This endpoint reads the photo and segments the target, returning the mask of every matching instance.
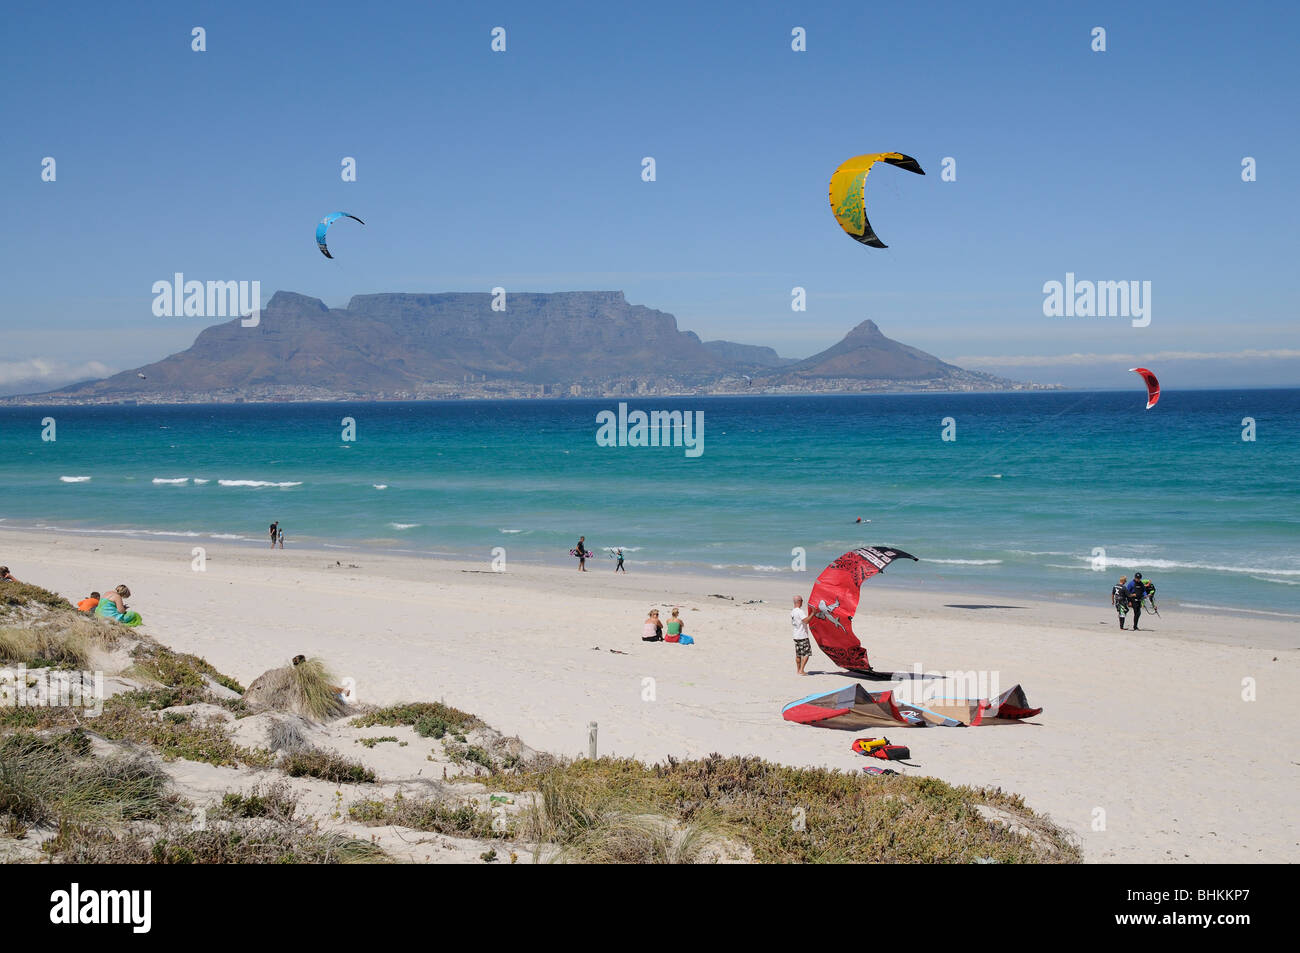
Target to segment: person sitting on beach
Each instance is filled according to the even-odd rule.
[[[101,596],[99,592],[91,592],[90,596],[78,602],[77,607],[80,611],[88,613],[94,613],[100,601]]]
[[[0,582],[12,582],[16,583],[20,582],[10,573],[8,566],[0,566]]]
[[[109,590],[100,599],[96,608],[96,615],[117,621],[127,626],[137,626],[141,624],[142,619],[138,612],[130,611],[125,603],[125,599],[131,596],[131,591],[124,583]]]
[[[1112,588],[1111,601],[1117,612],[1120,628],[1124,630],[1126,617],[1129,606],[1129,601],[1126,576],[1122,576],[1117,584]]]
[[[675,643],[679,642],[684,631],[684,626],[683,622],[679,616],[679,608],[672,608],[671,617],[666,624],[667,631],[663,640],[667,642]]]
[[[663,623],[660,621],[658,609],[651,609],[643,625],[643,633],[642,640],[647,642],[654,641],[663,641]]]

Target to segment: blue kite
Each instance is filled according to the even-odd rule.
[[[344,212],[334,212],[327,215],[318,225],[316,231],[316,241],[321,252],[327,258],[333,258],[328,249],[326,242],[326,233],[331,224],[340,218],[347,217],[357,221],[364,226],[364,222],[354,215]]]

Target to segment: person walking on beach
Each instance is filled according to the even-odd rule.
[[[577,544],[573,552],[577,557],[579,561],[579,571],[585,571],[585,561],[587,553],[585,546],[585,536],[580,536]]]
[[[1127,577],[1121,576],[1118,583],[1112,588],[1111,597],[1112,603],[1117,613],[1120,628],[1124,630],[1126,617],[1129,606],[1129,600],[1127,586]]]
[[[282,527],[277,524],[277,536],[279,549],[284,550],[284,531]]]
[[[804,609],[802,596],[796,595],[793,599],[793,607],[790,615],[796,662],[797,674],[802,676],[807,675],[805,669],[811,654],[811,635],[808,622],[813,615],[813,611]]]
[[[663,623],[660,621],[658,609],[653,609],[649,611],[647,618],[643,624],[643,633],[642,640],[647,642],[658,641],[662,641]]]
[[[1137,632],[1145,593],[1141,572],[1136,572],[1126,588],[1131,607],[1134,613],[1133,630]]]
[[[278,521],[271,523],[269,527],[270,544],[272,549],[274,549],[276,545],[278,532]]]
[[[621,571],[626,572],[624,564],[624,555],[621,547],[617,549],[615,556],[617,561],[614,571],[616,572]]]
[[[1143,587],[1150,607],[1159,616],[1159,612],[1155,602],[1155,597],[1156,587],[1149,579],[1144,581]]]

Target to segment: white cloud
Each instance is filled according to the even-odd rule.
[[[91,378],[101,378],[113,373],[112,369],[98,361],[75,363],[55,359],[32,358],[18,361],[0,361],[0,387],[11,388],[20,385],[31,389],[50,388]]]
[[[1081,365],[1116,363],[1137,360],[1152,362],[1183,360],[1236,360],[1291,359],[1300,358],[1300,349],[1247,349],[1233,352],[1162,351],[1139,356],[1134,353],[1122,354],[1078,353],[1059,355],[962,356],[949,359],[951,363],[965,367],[993,366],[1002,367]]]

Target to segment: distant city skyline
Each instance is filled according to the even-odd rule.
[[[1291,220],[1300,190],[1284,163],[1296,150],[1295,9],[1208,3],[1097,4],[1066,9],[1004,4],[998,17],[954,2],[918,9],[754,4],[728,11],[672,2],[614,11],[597,4],[446,9],[412,3],[368,9],[327,1],[302,10],[136,4],[124,9],[23,7],[8,14],[7,143],[0,164],[9,214],[0,247],[7,269],[0,393],[48,387],[146,364],[183,349],[214,319],[154,316],[151,285],[180,271],[199,280],[260,281],[264,300],[285,289],[343,306],[353,295],[385,292],[622,290],[630,302],[671,313],[699,337],[770,346],[788,358],[811,356],[869,317],[890,337],[975,371],[1074,387],[1124,387],[1130,362],[1159,359],[1167,388],[1300,385],[1300,337],[1289,279],[1300,245]],[[867,180],[868,215],[889,249],[863,248],[838,229],[827,202],[827,181],[838,163],[858,153],[897,150],[917,158],[925,177],[879,166]],[[1047,317],[1043,286],[1070,274],[1098,282],[1151,282],[1150,324],[1136,328],[1124,317]],[[334,209],[356,213],[367,225],[330,230],[331,261],[316,250],[315,223]],[[807,311],[791,311],[792,289],[806,289]],[[504,28],[505,51],[492,50],[495,27]],[[355,160],[356,182],[340,175],[347,158]],[[644,158],[654,158],[654,181],[643,180]]]

